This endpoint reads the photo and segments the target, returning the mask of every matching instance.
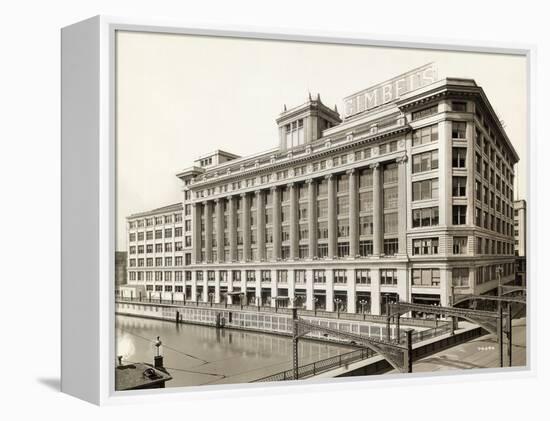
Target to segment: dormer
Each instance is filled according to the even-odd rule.
[[[307,102],[297,107],[287,110],[285,105],[283,111],[276,121],[278,125],[280,142],[279,147],[281,151],[287,151],[299,146],[311,143],[322,137],[323,131],[341,123],[341,119],[336,107],[332,109],[324,105],[321,101],[320,94],[313,100],[310,94]]]

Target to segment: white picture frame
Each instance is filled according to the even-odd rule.
[[[98,405],[150,401],[164,401],[223,396],[244,396],[267,393],[293,393],[297,390],[318,391],[333,387],[376,387],[377,383],[396,384],[403,382],[403,375],[368,380],[361,377],[320,381],[270,384],[244,384],[116,393],[114,388],[115,345],[114,340],[114,310],[115,168],[114,93],[115,35],[116,30],[234,37],[377,46],[510,54],[526,56],[528,64],[528,103],[532,106],[535,89],[532,62],[535,52],[534,46],[489,44],[484,42],[463,44],[448,39],[435,43],[431,40],[402,38],[350,33],[323,33],[296,29],[288,32],[267,28],[263,29],[225,25],[196,25],[188,23],[97,16],[62,29],[62,292],[62,391]],[[488,378],[524,377],[534,374],[533,347],[528,346],[527,369],[502,371],[486,369],[473,375]],[[437,381],[438,377],[453,378],[452,373],[432,374],[427,377],[414,374],[406,377],[412,387],[416,382]],[[531,322],[528,326],[528,343],[533,329],[534,300],[529,300],[528,312]],[[531,282],[529,298],[536,294],[536,284]],[[533,152],[532,135],[528,140],[530,160]]]

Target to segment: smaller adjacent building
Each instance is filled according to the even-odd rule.
[[[127,251],[115,251],[115,285],[117,289],[119,286],[127,284]]]
[[[514,248],[516,259],[516,282],[524,286],[526,285],[526,266],[527,244],[526,237],[527,239],[527,227],[526,216],[527,218],[526,204],[526,200],[516,200],[514,203]]]

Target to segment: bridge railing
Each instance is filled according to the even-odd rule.
[[[303,365],[298,368],[298,379],[303,379],[314,376],[333,369],[348,365],[355,362],[370,358],[378,354],[367,348],[362,348],[350,352],[331,357],[311,363]],[[444,334],[450,332],[451,329],[449,323],[439,327],[425,330],[413,332],[412,337],[413,343],[421,342]],[[278,373],[254,380],[253,382],[264,382],[290,380],[294,380],[294,373],[292,368]],[[406,332],[400,335],[403,341],[406,337]]]
[[[292,309],[285,307],[279,307],[233,304],[204,302],[204,301],[177,300],[147,297],[123,297],[119,294],[116,294],[116,301],[121,302],[147,304],[147,303],[180,306],[196,307],[201,308],[230,309],[260,312],[274,314],[274,313],[292,315]],[[375,315],[364,313],[347,313],[334,311],[298,309],[298,315],[305,317],[315,317],[331,319],[340,319],[346,321],[363,321],[384,324],[386,323],[386,316],[382,315]],[[435,324],[433,319],[410,318],[402,317],[401,322],[403,325],[432,328]],[[449,324],[445,321],[439,320],[437,324]]]

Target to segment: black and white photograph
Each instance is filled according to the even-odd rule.
[[[398,374],[522,369],[527,366],[527,207],[527,60],[521,55],[371,46],[118,30],[116,34],[116,161],[115,391],[142,389],[327,379],[361,376],[373,378]]]

